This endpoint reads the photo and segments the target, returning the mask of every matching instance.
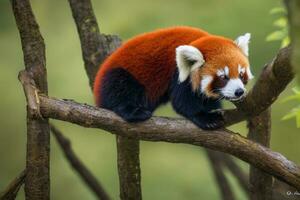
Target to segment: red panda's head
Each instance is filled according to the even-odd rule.
[[[226,38],[215,36],[207,36],[194,41],[188,45],[183,45],[176,48],[176,60],[179,73],[179,82],[183,82],[190,76],[192,88],[195,92],[200,91],[209,97],[218,98],[225,98],[232,101],[238,100],[245,96],[246,91],[245,86],[249,79],[253,78],[250,68],[248,58],[248,45],[250,38],[250,34],[248,33],[239,37],[234,41]]]

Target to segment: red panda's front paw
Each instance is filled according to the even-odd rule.
[[[202,113],[198,115],[193,118],[192,117],[192,122],[193,122],[200,128],[206,130],[214,130],[223,127],[225,123],[224,122],[223,113],[219,111],[213,111],[215,112],[206,113]]]
[[[208,130],[212,130],[224,127],[225,123],[224,121],[224,117],[223,113],[224,114],[222,110],[218,110],[214,111],[210,113],[209,112],[209,117],[211,120],[212,121],[207,123]]]
[[[205,130],[213,130],[221,128],[224,126],[224,121],[217,121],[213,122],[204,124],[201,128]]]

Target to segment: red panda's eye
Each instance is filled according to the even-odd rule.
[[[229,78],[229,77],[225,75],[221,75],[220,78],[224,80],[228,80]]]
[[[244,84],[245,85],[246,85],[248,81],[247,80],[245,76],[243,76],[245,75],[241,73],[240,72],[239,77]]]

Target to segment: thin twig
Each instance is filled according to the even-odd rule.
[[[224,168],[221,158],[220,160],[220,156],[219,152],[214,151],[207,149],[206,152],[212,168],[214,173],[215,178],[220,190],[221,198],[224,200],[233,200],[235,199],[234,194],[228,181],[224,172]]]
[[[71,144],[71,143],[62,133],[62,132],[53,125],[49,125],[51,126],[51,131],[55,137],[60,146],[63,151],[65,156],[75,171],[79,174],[82,179],[87,185],[95,194],[99,199],[104,200],[110,200],[109,196],[108,195],[101,184],[100,183],[92,174],[80,160],[76,155],[72,149]]]
[[[4,191],[0,193],[0,200],[13,200],[15,199],[20,188],[23,184],[25,180],[26,174],[26,170],[23,170],[7,187]]]
[[[234,176],[237,180],[244,191],[247,195],[249,192],[249,188],[248,177],[246,173],[240,168],[230,155],[224,153],[221,159],[225,166]]]

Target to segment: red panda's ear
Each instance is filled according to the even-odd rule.
[[[243,53],[247,56],[249,55],[249,49],[248,45],[250,41],[251,35],[250,33],[246,33],[245,35],[240,36],[235,40],[235,44],[241,49]]]
[[[196,69],[200,67],[205,63],[202,53],[196,48],[192,46],[188,45],[181,45],[183,46],[178,46],[176,49],[176,63],[178,68],[179,74],[179,81],[181,82],[185,81],[188,77],[191,71]]]

